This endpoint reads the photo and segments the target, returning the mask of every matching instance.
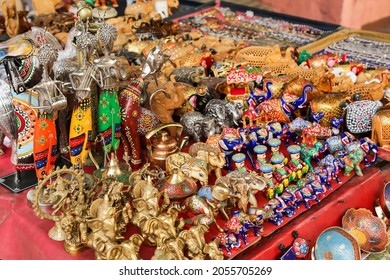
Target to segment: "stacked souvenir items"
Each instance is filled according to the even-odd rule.
[[[132,4],[126,9],[134,14],[108,20],[108,11],[94,19],[91,4],[78,1],[76,20],[64,49],[49,32],[36,28],[3,44],[1,62],[5,67],[9,85],[0,79],[6,94],[0,99],[6,111],[15,106],[19,129],[8,111],[0,112],[5,118],[0,127],[17,149],[14,159],[18,169],[35,169],[40,180],[33,200],[34,209],[38,216],[56,222],[49,237],[64,241],[67,252],[76,253],[87,247],[95,248],[97,259],[219,259],[243,249],[246,244],[258,241],[265,231],[268,235],[297,213],[305,211],[343,183],[351,175],[363,176],[365,166],[376,163],[379,144],[386,148],[388,124],[388,69],[366,67],[361,62],[347,61],[345,56],[334,53],[312,55],[306,52],[299,53],[294,47],[324,33],[318,30],[250,15],[233,15],[222,9],[217,11],[230,20],[242,19],[249,27],[232,39],[216,34],[202,35],[194,29],[178,34],[177,23],[155,20],[162,16],[154,12],[153,1]],[[254,31],[262,36],[270,27],[277,28],[288,37],[284,42],[295,45],[283,50],[278,46],[251,46],[241,40]],[[55,168],[59,152],[71,162],[72,168]],[[139,250],[141,244],[153,247],[152,257]],[[123,234],[131,227],[141,233],[125,239]],[[216,17],[212,11],[201,15],[208,19]],[[178,2],[166,1],[170,11]],[[104,154],[102,162],[97,162],[95,154]],[[43,209],[43,205],[52,207],[50,214]],[[94,173],[96,181],[92,180],[86,173]],[[202,30],[208,30],[210,20]],[[88,166],[93,162],[97,168]],[[124,36],[126,43],[120,43]]]

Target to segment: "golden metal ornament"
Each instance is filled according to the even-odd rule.
[[[343,114],[343,109],[339,106],[345,101],[350,99],[350,94],[325,94],[315,98],[310,101],[310,105],[312,113],[316,113],[323,112],[324,116],[320,121],[320,125],[330,127],[330,120],[333,118],[340,118]]]
[[[102,174],[103,177],[111,177],[116,178],[123,175],[123,173],[119,166],[119,162],[114,152],[112,152],[111,155],[110,159],[105,169]]]
[[[167,178],[166,180],[162,180],[158,182],[156,186],[161,192],[166,190],[170,199],[175,200],[183,199],[193,194],[197,191],[197,184],[193,180],[186,177],[180,169],[174,167],[172,175]]]
[[[166,240],[175,239],[178,237],[178,233],[182,230],[185,224],[184,219],[177,220],[179,213],[182,209],[175,205],[171,205],[166,212],[158,215],[159,216],[149,218],[142,222],[140,227],[142,235],[145,239],[146,243],[151,246],[158,246],[159,244],[163,244]]]
[[[188,255],[189,259],[196,260],[203,260],[206,258],[206,254],[203,252],[205,247],[206,243],[204,235],[206,233],[209,231],[209,227],[207,225],[201,224],[199,225],[193,226],[188,230],[184,230],[179,233],[179,237],[183,237],[186,243],[187,247]]]
[[[206,161],[209,175],[212,171],[214,171],[216,178],[220,178],[222,175],[222,168],[225,166],[226,162],[225,156],[223,152],[218,148],[208,144],[200,142],[199,142],[192,145],[191,146],[189,150],[189,154],[194,157]]]
[[[97,259],[119,259],[134,258],[138,259],[138,252],[143,240],[141,236],[136,236],[129,240],[125,241],[122,235],[133,214],[131,206],[127,199],[122,199],[121,192],[123,192],[123,184],[114,181],[109,184],[108,190],[103,196],[103,198],[98,198],[93,201],[90,206],[86,222],[91,231],[84,243],[95,249],[95,254]]]
[[[218,245],[216,241],[212,241],[208,243],[207,243],[204,248],[203,251],[211,260],[223,260],[224,258],[223,252],[219,250]]]
[[[375,141],[378,145],[388,149],[390,149],[390,106],[389,108],[388,106],[377,112],[373,118],[372,123],[372,132],[371,139]]]
[[[87,209],[88,199],[88,195],[84,188],[84,179],[82,171],[64,167],[62,168],[58,167],[41,180],[36,188],[36,192],[33,201],[33,208],[36,214],[41,218],[49,219],[55,221],[55,226],[49,232],[49,237],[55,240],[64,240],[65,250],[69,253],[74,254],[82,251],[85,247],[82,241],[82,237],[86,234],[86,228],[82,218],[85,214]],[[51,211],[45,211],[41,206],[41,201],[52,204]]]
[[[188,260],[188,259],[184,254],[184,250],[186,243],[184,238],[182,237],[175,237],[177,238],[172,238],[164,240],[158,241],[156,250],[152,258],[152,260]]]

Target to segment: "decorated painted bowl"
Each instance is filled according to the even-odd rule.
[[[379,218],[373,215],[371,211],[363,208],[359,209],[352,209],[347,210],[345,214],[342,219],[342,224],[343,228],[351,234],[357,241],[361,249],[362,250],[369,253],[376,253],[383,252],[386,248],[389,242],[389,238],[386,230],[386,226],[384,222]]]
[[[341,227],[330,227],[325,230],[321,233],[317,239],[314,249],[314,258],[317,260],[361,260],[360,248],[355,238]]]

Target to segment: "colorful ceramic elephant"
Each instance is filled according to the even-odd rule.
[[[225,249],[228,255],[231,255],[231,249],[234,248],[240,247],[240,243],[237,239],[234,234],[230,233],[222,232],[220,233],[213,239],[217,242],[219,250]]]
[[[356,171],[356,175],[361,176],[363,176],[363,174],[360,167],[360,163],[364,160],[365,152],[361,149],[359,144],[355,142],[352,143],[348,144],[346,147],[347,153],[348,153],[346,158],[344,158],[345,165],[344,170],[344,174],[345,176],[349,176],[352,171],[355,170]]]
[[[304,203],[306,208],[310,209],[310,205],[309,201],[315,200],[319,201],[318,200],[317,196],[313,193],[313,191],[311,187],[305,184],[305,181],[298,181],[296,185],[289,185],[286,189],[286,191],[292,193],[295,197],[295,208],[299,208],[301,203],[303,202]]]
[[[365,154],[364,157],[365,164],[367,167],[371,165],[371,163],[375,163],[377,159],[378,153],[378,147],[375,142],[371,139],[367,137],[365,137],[359,139],[360,148],[364,151]],[[374,158],[371,161],[371,162],[368,160],[367,155],[369,154],[372,153],[374,154]]]
[[[301,157],[304,162],[309,166],[309,170],[312,171],[314,169],[311,163],[311,159],[313,158],[316,159],[322,146],[323,146],[321,142],[316,142],[314,145],[314,146],[307,145],[303,143],[301,145]]]
[[[355,138],[353,135],[348,132],[344,132],[346,133],[341,133],[340,135],[329,137],[324,143],[323,147],[321,147],[320,152],[322,153],[326,151],[327,151],[332,154],[338,151],[340,151],[344,150],[344,146],[347,144],[351,143]]]
[[[225,158],[228,170],[232,170],[230,162],[230,158],[232,157],[234,151],[241,151],[243,145],[246,137],[245,133],[241,132],[242,133],[230,134],[232,133],[225,134],[224,133],[222,137],[218,142],[219,145],[225,154]]]
[[[249,244],[246,238],[249,228],[249,221],[242,223],[240,221],[237,216],[234,216],[228,220],[225,225],[225,227],[228,233],[232,233],[235,236],[236,240],[243,241],[245,245]]]
[[[195,224],[193,225],[202,224],[210,225],[214,222],[218,229],[218,230],[222,232],[222,228],[218,224],[215,219],[215,210],[219,209],[212,209],[213,203],[208,202],[207,196],[202,196],[206,198],[205,199],[198,195],[194,195],[185,199],[184,204],[188,212],[193,214],[195,216],[184,220],[188,224]],[[204,195],[201,192],[200,195]]]
[[[239,128],[238,130],[240,134],[245,135],[245,136],[242,148],[249,159],[253,168],[257,167],[256,166],[251,153],[256,145],[258,144],[257,140],[257,136],[256,132],[247,128]]]

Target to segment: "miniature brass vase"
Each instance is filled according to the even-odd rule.
[[[196,183],[192,180],[188,178],[186,178],[182,171],[177,168],[173,168],[173,174],[165,180],[160,181],[156,186],[160,192],[167,190],[170,199],[182,199],[189,196],[193,194],[197,191],[197,187]]]
[[[103,179],[104,178],[111,177],[115,178],[119,177],[123,175],[123,173],[119,165],[119,163],[115,153],[111,153],[111,156],[109,162],[108,162],[106,167],[102,174]]]

